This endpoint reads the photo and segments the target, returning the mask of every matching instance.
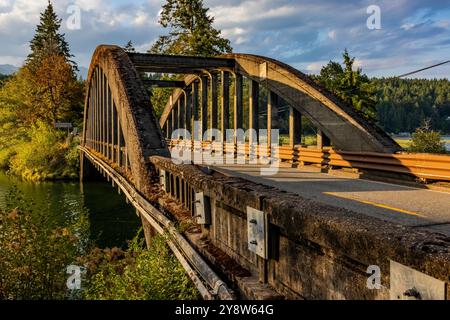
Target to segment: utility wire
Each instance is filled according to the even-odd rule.
[[[401,78],[423,71],[439,66],[449,63],[450,63],[450,60],[449,60],[431,66],[414,71],[408,73],[395,77],[396,78]]]

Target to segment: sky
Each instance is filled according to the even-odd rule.
[[[214,26],[222,31],[222,35],[230,39],[235,52],[257,54],[273,58],[289,64],[306,73],[317,73],[329,60],[340,61],[343,50],[347,49],[356,59],[355,65],[371,76],[393,76],[402,74],[450,59],[450,0],[354,0],[350,1],[334,0],[248,0],[244,1],[230,0],[204,0],[205,6],[210,8],[209,13],[215,17]],[[87,68],[96,45],[111,44],[124,45],[131,39],[138,51],[146,52],[159,35],[167,32],[158,25],[158,17],[164,0],[53,0],[56,12],[63,19],[62,30],[79,66]],[[39,20],[39,13],[45,9],[48,0],[0,0],[0,64],[21,65],[29,52],[29,44]],[[415,75],[424,78],[450,78],[450,63]],[[71,26],[73,4],[80,10],[80,28]],[[367,12],[369,6],[377,6],[380,10],[379,20],[373,20],[373,11]],[[372,22],[380,21],[379,28],[368,28],[367,19]]]

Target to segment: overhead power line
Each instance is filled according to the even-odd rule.
[[[428,67],[413,71],[396,77],[397,78],[401,78],[417,73],[439,66],[449,63],[450,63],[450,60],[448,60]]]

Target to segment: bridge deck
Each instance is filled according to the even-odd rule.
[[[416,188],[394,184],[358,179],[346,178],[314,171],[306,167],[300,168],[280,168],[278,174],[271,176],[260,176],[260,167],[245,165],[226,165],[213,168],[226,175],[237,176],[258,183],[275,187],[279,189],[298,194],[305,198],[335,206],[341,207],[391,222],[409,226],[420,229],[426,229],[443,233],[450,236],[450,193]]]

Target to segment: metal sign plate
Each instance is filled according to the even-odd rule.
[[[166,172],[165,170],[161,170],[160,173],[160,184],[163,190],[167,192],[166,177]]]
[[[196,222],[203,225],[212,223],[211,222],[210,207],[209,201],[207,201],[206,197],[205,197],[203,192],[200,192],[195,194],[195,212]]]
[[[248,247],[249,251],[253,252],[262,258],[267,259],[267,226],[266,217],[263,211],[258,210],[247,206],[247,215],[248,237]]]
[[[390,296],[391,300],[446,300],[446,283],[406,266],[392,260],[390,260]]]
[[[57,123],[59,122],[55,123],[55,128],[66,129],[72,129],[73,127],[72,123]]]

